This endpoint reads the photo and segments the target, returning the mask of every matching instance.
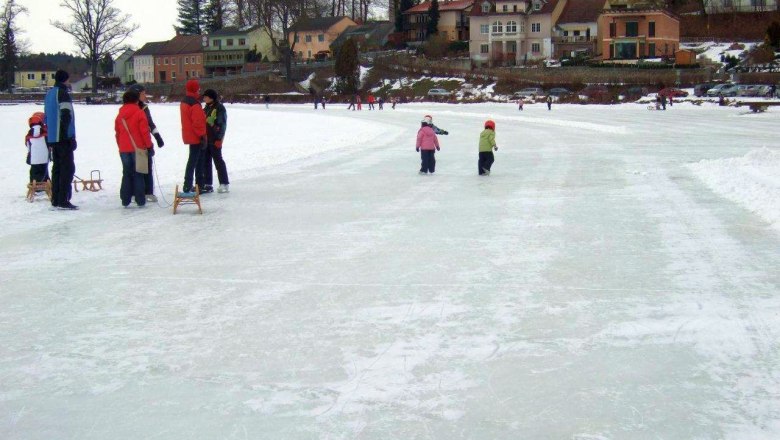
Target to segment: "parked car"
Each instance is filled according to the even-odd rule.
[[[771,98],[772,96],[772,86],[768,85],[758,85],[757,87],[757,91],[755,96],[762,97],[767,97]]]
[[[631,100],[635,100],[645,96],[650,93],[649,89],[645,87],[631,87],[624,92],[625,98]]]
[[[767,92],[762,95],[761,92],[761,85],[739,85],[737,91],[737,96],[751,97],[762,96],[765,96]]]
[[[571,94],[571,91],[565,88],[557,87],[559,88],[553,88],[548,91],[548,94],[555,97],[559,97]]]
[[[661,89],[658,93],[659,96],[664,96],[668,98],[674,98],[687,97],[689,93],[681,89],[670,87],[666,87],[668,88]]]
[[[733,84],[725,83],[727,84],[721,84],[716,86],[712,88],[707,91],[707,96],[712,97],[722,96],[727,97],[731,97],[736,96],[737,89],[737,85]]]
[[[430,97],[448,97],[452,94],[451,93],[445,89],[439,88],[431,88],[426,94]]]
[[[542,88],[538,87],[529,87],[531,88],[526,88],[514,93],[512,97],[516,99],[521,98],[535,98],[538,96],[543,96],[544,92]]]
[[[716,84],[712,83],[704,83],[702,84],[698,84],[694,86],[694,96],[698,97],[702,97],[707,96],[707,91],[716,86]]]
[[[589,85],[584,88],[578,92],[580,99],[585,100],[604,101],[608,99],[610,94],[609,90],[606,86],[602,85]]]

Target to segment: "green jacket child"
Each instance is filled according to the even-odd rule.
[[[489,176],[492,165],[494,161],[494,156],[493,152],[498,150],[495,139],[495,121],[489,120],[484,123],[484,130],[480,133],[479,146],[479,152],[478,171],[479,175],[484,175]]]

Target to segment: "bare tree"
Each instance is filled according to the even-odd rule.
[[[90,64],[92,73],[92,93],[97,93],[97,73],[100,59],[107,54],[114,55],[124,49],[123,43],[140,26],[130,23],[130,14],[122,14],[120,10],[113,5],[113,0],[62,0],[61,6],[70,12],[72,21],[68,23],[58,21],[50,22],[53,26],[67,33],[75,39],[81,54],[87,58]]]
[[[258,23],[268,34],[273,44],[275,50],[279,53],[284,64],[288,81],[292,81],[292,62],[294,55],[295,37],[297,33],[291,29],[294,23],[298,22],[304,16],[306,9],[305,0],[248,0],[256,10]]]

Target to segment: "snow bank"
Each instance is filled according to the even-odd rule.
[[[780,232],[780,152],[766,148],[752,150],[744,156],[740,157],[711,160],[705,160],[689,165],[694,174],[715,192],[753,212],[768,222],[775,229]]]

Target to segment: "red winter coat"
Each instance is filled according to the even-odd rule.
[[[115,120],[115,133],[117,143],[120,153],[131,153],[135,152],[133,141],[138,148],[144,149],[148,149],[152,147],[151,135],[147,119],[145,114],[136,103],[129,103],[123,105],[120,109],[118,115]],[[128,124],[126,129],[123,123],[123,119]]]
[[[184,143],[188,145],[196,145],[201,143],[206,134],[206,119],[205,114],[201,106],[198,92],[199,86],[196,80],[189,80],[186,86],[187,95],[181,102],[180,107],[182,130],[182,138]]]

